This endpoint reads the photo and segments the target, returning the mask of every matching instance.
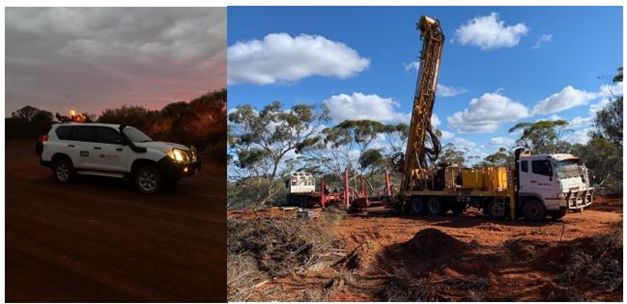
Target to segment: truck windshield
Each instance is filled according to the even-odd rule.
[[[569,160],[564,160],[557,162],[555,166],[556,168],[558,177],[563,178],[573,177],[580,176],[581,174],[580,168],[581,162],[579,159],[567,159]]]
[[[152,139],[144,133],[137,129],[133,127],[126,127],[122,130],[128,139],[134,142],[148,142],[152,141]]]

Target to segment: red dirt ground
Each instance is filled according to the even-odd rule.
[[[589,237],[605,233],[609,233],[622,226],[622,197],[598,197],[593,206],[581,213],[568,213],[562,220],[537,223],[522,221],[493,221],[471,212],[461,217],[446,216],[438,217],[413,217],[391,214],[383,208],[369,210],[368,215],[347,215],[334,226],[329,226],[329,231],[340,239],[346,252],[355,252],[357,266],[350,270],[330,269],[298,275],[273,278],[259,286],[250,299],[266,301],[279,300],[382,301],[388,300],[380,293],[387,279],[398,275],[398,271],[405,272],[406,277],[423,279],[436,288],[435,299],[446,301],[470,301],[474,300],[495,301],[523,301],[572,300],[572,295],[567,294],[559,284],[560,269],[559,252],[571,247],[585,247]],[[295,217],[294,211],[282,212],[276,209],[253,212],[249,210],[230,211],[227,217],[253,220],[257,217]],[[582,291],[576,296],[581,300],[621,301],[623,292],[589,289],[581,285]]]
[[[6,241],[5,245],[6,259],[6,302],[207,302],[221,302],[226,300],[226,222],[226,190],[223,166],[206,164],[198,175],[184,179],[174,188],[153,196],[147,196],[135,192],[132,186],[122,181],[98,178],[82,178],[68,185],[55,184],[51,170],[40,166],[32,142],[6,142]]]

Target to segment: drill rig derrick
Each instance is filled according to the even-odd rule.
[[[435,99],[437,79],[442,55],[442,50],[445,38],[440,27],[439,21],[423,15],[417,24],[423,43],[412,111],[412,115],[405,155],[401,162],[397,158],[397,166],[402,167],[398,163],[402,163],[403,179],[400,192],[420,189],[432,175],[431,167],[437,159],[441,149],[440,143],[431,126],[431,118]],[[426,146],[429,141],[432,147]]]

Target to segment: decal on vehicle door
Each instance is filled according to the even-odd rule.
[[[89,151],[80,151],[80,156],[83,157],[88,157],[89,155]]]

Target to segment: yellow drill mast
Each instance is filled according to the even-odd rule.
[[[435,162],[440,151],[440,142],[431,127],[431,118],[435,99],[437,79],[442,53],[443,44],[445,39],[438,21],[423,15],[417,24],[423,43],[418,73],[407,146],[405,156],[403,172],[403,181],[401,187],[401,192],[421,187],[419,182],[428,179],[430,175],[428,156],[431,163]],[[432,147],[426,147],[427,133]]]

